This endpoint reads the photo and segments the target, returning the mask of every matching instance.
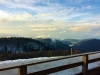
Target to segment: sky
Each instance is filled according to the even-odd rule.
[[[0,0],[0,37],[23,37],[40,38],[54,38],[61,39],[74,38],[78,39],[93,38],[100,38],[100,0]]]

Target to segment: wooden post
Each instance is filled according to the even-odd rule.
[[[18,68],[18,75],[27,75],[27,66],[22,66]]]
[[[88,75],[88,55],[84,55],[83,57],[83,61],[82,70],[82,74],[84,75]]]
[[[72,49],[71,47],[71,56],[73,54]]]

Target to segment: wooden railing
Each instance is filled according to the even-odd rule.
[[[74,75],[98,75],[96,74],[100,75],[99,68],[100,70],[100,66],[97,67],[93,69],[89,70],[88,69],[88,64],[91,63],[95,62],[100,61],[100,56],[97,58],[89,60],[89,55],[96,54],[100,53],[100,51],[96,51],[98,52],[93,52],[85,53],[74,55],[66,56],[53,59],[42,61],[29,64],[28,64],[17,66],[5,68],[0,69],[0,71],[3,71],[13,69],[18,68],[18,75],[45,75],[53,73],[64,70],[76,67],[81,66],[82,66],[82,72]],[[79,57],[82,56],[82,61],[80,62],[75,63],[71,64],[64,65],[55,67],[49,69],[43,70],[36,72],[28,74],[27,73],[27,66],[29,66],[39,64],[50,62],[53,62],[54,61],[66,59],[67,60],[69,58]]]

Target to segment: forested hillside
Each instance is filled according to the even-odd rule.
[[[84,40],[80,42],[79,42],[73,46],[73,49],[76,50],[80,50],[82,52],[89,52],[96,51],[100,51],[100,40],[98,39],[88,39]]]
[[[47,38],[43,39],[41,38],[36,39],[41,42],[47,44],[45,45],[50,47],[50,50],[70,50],[70,47],[68,46],[69,44],[68,43],[72,44],[70,42],[66,43],[68,41],[63,41],[55,39],[52,40],[51,38]]]
[[[71,48],[66,44],[65,44],[58,40],[53,41],[50,39],[44,39],[44,41],[42,40],[40,41],[35,39],[20,37],[12,37],[10,38],[0,38],[0,53],[18,53],[27,52],[38,51],[42,51],[46,50],[44,51],[49,50],[68,50]]]
[[[16,59],[20,59],[20,58],[22,59],[27,58],[42,57],[58,56],[63,56],[70,55],[71,53],[70,49],[71,51],[71,49],[69,45],[66,44],[69,43],[70,45],[70,42],[67,42],[67,41],[48,38],[43,39],[43,38],[34,39],[30,38],[20,37],[12,37],[10,38],[0,38],[0,60],[4,60],[11,59],[9,60]],[[73,49],[73,54],[77,54],[80,53],[85,52],[100,51],[100,40],[98,39],[86,39],[88,40],[84,40],[77,43],[73,46],[72,45]]]
[[[12,37],[10,38],[0,38],[0,61],[4,60],[8,60],[21,59],[30,58],[39,57],[43,57],[58,56],[65,56],[70,54],[70,46],[68,46],[68,45],[64,43],[59,40],[54,40],[46,38],[48,39],[40,39],[42,40],[29,38],[19,37]]]

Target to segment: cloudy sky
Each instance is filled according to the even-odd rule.
[[[8,36],[17,37],[24,37],[41,38],[60,38],[58,39],[74,38],[80,39],[87,38],[100,38],[100,0],[0,0],[0,37],[10,37]]]

